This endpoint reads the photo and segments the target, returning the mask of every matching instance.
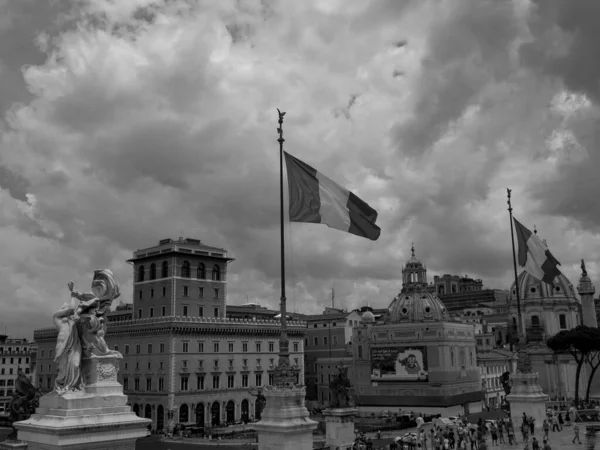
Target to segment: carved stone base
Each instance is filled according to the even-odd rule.
[[[121,355],[92,356],[81,361],[85,383],[85,392],[73,392],[60,396],[55,393],[51,393],[41,398],[39,407],[30,419],[14,423],[18,431],[19,440],[28,442],[28,450],[89,449],[134,450],[137,439],[148,435],[149,419],[143,419],[134,414],[127,404],[127,396],[123,394],[122,386],[117,382],[117,377]]]
[[[541,429],[546,416],[546,403],[549,397],[543,393],[538,383],[539,375],[536,373],[527,373],[525,374],[519,373],[511,375],[512,384],[511,393],[505,398],[510,404],[511,415],[515,428],[521,427],[523,413],[535,419],[535,427]]]
[[[253,425],[258,435],[258,450],[313,450],[313,437],[312,433],[318,424],[310,419],[304,401],[306,391],[304,387],[287,387],[283,388],[271,386],[265,388],[263,393],[266,399],[266,406],[263,412],[261,421]]]
[[[326,447],[344,449],[353,447],[355,436],[355,432],[354,419],[358,412],[358,409],[349,407],[347,408],[328,408],[323,411],[326,423]]]

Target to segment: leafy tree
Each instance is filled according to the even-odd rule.
[[[594,376],[597,370],[600,366],[600,350],[595,350],[587,354],[586,360],[589,365],[591,369],[588,380],[586,391],[586,401],[589,401],[591,387]]]
[[[591,354],[600,350],[600,329],[591,327],[580,325],[575,328],[562,331],[547,340],[547,346],[556,353],[567,353],[571,354],[577,363],[576,374],[575,401],[579,402],[579,392],[581,368]],[[594,373],[596,369],[592,369]]]

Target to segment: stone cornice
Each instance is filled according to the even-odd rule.
[[[228,335],[238,335],[242,334],[253,336],[260,334],[269,336],[278,337],[280,332],[280,322],[276,320],[264,320],[238,319],[206,317],[177,317],[169,316],[163,317],[147,318],[113,322],[107,327],[107,336],[116,337],[134,336],[151,334],[191,334]],[[306,333],[306,322],[300,321],[289,321],[288,326],[288,334],[293,337],[303,337]],[[57,331],[54,327],[34,330],[34,341],[57,338]]]

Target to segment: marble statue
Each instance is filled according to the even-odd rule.
[[[83,390],[85,383],[82,373],[81,366],[82,359],[93,355],[100,356],[113,355],[121,357],[119,352],[109,350],[104,338],[106,330],[106,323],[105,314],[109,311],[112,301],[120,296],[119,286],[111,271],[107,269],[95,270],[91,286],[92,292],[82,293],[74,290],[74,283],[69,281],[68,285],[71,295],[70,301],[63,304],[60,310],[53,315],[55,325],[58,330],[55,359],[59,371],[55,384],[54,391],[60,395],[70,392]]]
[[[339,408],[350,407],[352,402],[351,394],[352,390],[352,387],[347,375],[348,367],[339,367],[337,376],[330,382],[330,389],[332,393],[332,399],[330,403],[330,408]]]

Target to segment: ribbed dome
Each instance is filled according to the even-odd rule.
[[[573,286],[565,275],[559,274],[554,280],[554,287],[535,278],[525,271],[523,271],[518,275],[519,293],[522,301],[547,298],[554,298],[558,299],[562,298],[577,299]],[[515,284],[513,281],[509,295],[509,304],[516,303],[516,297]]]
[[[362,322],[365,323],[371,323],[375,322],[375,318],[374,314],[370,311],[367,311],[362,314]]]
[[[390,322],[436,322],[449,321],[450,317],[446,308],[439,298],[434,293],[414,291],[412,292],[405,292],[398,295],[389,306]]]

